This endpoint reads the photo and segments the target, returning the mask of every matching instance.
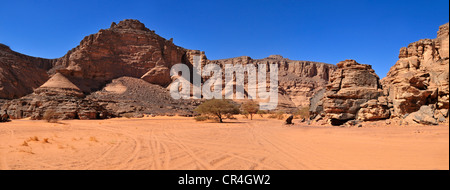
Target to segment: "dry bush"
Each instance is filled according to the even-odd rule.
[[[248,119],[249,115],[250,115],[248,111],[245,110],[240,113],[244,116],[244,118]]]
[[[228,119],[233,119],[231,120],[235,119],[234,120],[238,118],[234,117],[234,115],[229,113],[227,114],[226,115],[227,120]]]
[[[269,118],[271,118],[275,119],[275,118],[280,120],[284,119],[285,115],[284,117],[285,112],[284,112],[280,110],[281,111],[278,111],[274,113],[273,112],[270,116],[269,114]]]
[[[267,111],[263,110],[258,110],[257,115],[258,113],[260,117],[263,118],[265,113],[266,115],[267,113]]]
[[[29,146],[27,142],[28,141],[24,141],[22,145],[20,146]]]
[[[50,143],[49,140],[49,138],[44,138],[43,141],[43,143]]]
[[[43,116],[43,119],[50,123],[54,123],[58,122],[56,111],[53,109],[49,109],[47,110],[46,110]]]
[[[241,106],[242,111],[247,113],[247,115],[250,115],[250,119],[252,120],[254,114],[256,114],[259,110],[259,106],[257,102],[253,101],[250,101],[243,103]],[[245,117],[248,118],[248,117],[249,116]]]
[[[29,137],[28,141],[39,141],[39,138],[36,136],[32,137]]]
[[[197,121],[205,121],[209,119],[209,117],[207,116],[197,116],[193,118]]]
[[[97,137],[92,137],[92,135],[89,139],[89,141],[96,142],[97,142],[99,141],[95,138]]]
[[[309,107],[302,107],[298,108],[296,112],[293,113],[295,114],[293,114],[295,119],[301,119],[299,118],[305,119],[309,118]]]

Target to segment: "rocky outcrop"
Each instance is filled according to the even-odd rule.
[[[399,59],[396,63],[390,70],[385,78],[382,80],[383,86],[388,97],[389,106],[393,117],[403,118],[412,113],[420,111],[424,105],[430,105],[433,109],[433,116],[449,109],[449,25],[448,23],[439,27],[438,35],[436,39],[425,39],[414,42],[400,49]]]
[[[121,116],[128,114],[139,115],[145,114],[152,115],[164,115],[168,114],[173,115],[193,115],[193,109],[200,104],[201,100],[176,100],[171,97],[169,92],[167,89],[155,84],[151,84],[141,79],[129,77],[120,77],[122,78],[115,79],[101,90],[93,93],[87,96],[87,99],[98,103],[107,109],[112,115]]]
[[[322,99],[323,103],[324,116],[328,119],[331,124],[336,125],[340,125],[346,122],[357,118],[361,120],[369,120],[377,118],[388,118],[390,113],[385,113],[385,110],[381,109],[374,111],[369,108],[387,106],[387,102],[382,102],[377,99],[383,95],[383,91],[378,77],[370,65],[360,64],[353,60],[346,60],[340,62],[337,64],[338,68],[333,74],[330,79],[330,83],[326,87],[325,97]],[[365,108],[360,111],[361,108]]]
[[[155,84],[166,85],[171,82],[170,78],[169,69],[173,65],[179,63],[189,63],[186,59],[186,49],[176,46],[172,40],[166,40],[147,28],[143,24],[136,20],[131,20],[127,19],[122,21],[117,24],[113,23],[109,29],[100,30],[98,33],[87,36],[81,41],[80,45],[70,51],[63,57],[58,60],[51,72],[59,72],[65,75],[79,87],[83,92],[87,93],[98,90],[111,80],[119,77],[126,76],[137,78],[141,78]]]
[[[46,71],[51,68],[56,60],[38,58],[24,55],[13,51],[6,45],[0,44],[0,99],[11,99],[18,98],[24,96],[33,92],[33,90],[43,84],[49,77]]]
[[[48,96],[64,95],[67,96],[81,97],[81,98],[85,96],[79,88],[66,78],[66,77],[59,73],[54,74],[49,80],[39,87],[39,88],[35,89],[34,93],[38,95],[40,94]]]
[[[38,94],[32,93],[32,94],[16,99],[4,103],[1,109],[8,110],[8,113],[11,119],[29,118],[34,119],[45,119],[45,115],[51,114],[52,119],[103,119],[112,115],[96,102],[75,96],[61,95]]]
[[[291,60],[287,58],[284,58],[280,55],[272,55],[263,59],[253,59],[247,56],[243,56],[234,58],[217,60],[210,60],[207,62],[217,64],[223,68],[225,64],[243,64],[241,65],[251,64],[255,65],[262,64],[277,64],[279,68],[278,76],[279,86],[279,94],[278,109],[284,110],[290,112],[294,111],[299,107],[305,107],[309,106],[310,98],[319,91],[324,88],[327,83],[328,83],[329,77],[336,69],[335,65],[317,62],[307,61],[301,61]]]

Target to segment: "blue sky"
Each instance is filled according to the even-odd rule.
[[[159,1],[53,1],[49,0],[35,1],[8,1],[0,0],[0,42],[9,46],[14,50],[27,55],[48,58],[62,57],[68,50],[77,46],[84,36],[97,32],[101,29],[109,28],[110,24],[128,18],[137,19],[166,39],[174,38],[174,44],[190,49],[199,49],[205,51],[208,59],[221,59],[245,55],[254,58],[263,58],[273,54],[279,54],[290,59],[316,61],[334,64],[344,59],[354,59],[360,63],[371,64],[380,78],[384,77],[390,68],[397,61],[400,48],[420,39],[427,38],[435,38],[439,26],[449,21],[449,0],[416,0],[376,1],[362,0],[322,1],[280,0],[276,1],[262,0],[234,1],[236,0],[194,1],[169,0]]]

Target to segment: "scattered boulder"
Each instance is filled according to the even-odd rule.
[[[7,122],[11,119],[10,118],[6,110],[2,111],[0,111],[0,122]]]
[[[408,115],[404,120],[408,122],[409,123],[415,122],[416,123],[427,125],[437,125],[438,123],[438,122],[434,116],[434,111],[433,106],[429,105],[423,105],[425,106],[421,106],[419,110]]]
[[[293,115],[290,115],[286,120],[286,124],[287,124],[289,125],[294,123],[292,121],[294,117]]]

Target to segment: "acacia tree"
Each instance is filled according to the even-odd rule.
[[[223,123],[223,117],[227,114],[238,114],[239,112],[239,108],[233,104],[228,100],[222,99],[212,99],[206,101],[200,105],[194,110],[198,113],[207,115],[211,115],[218,118],[220,123]]]
[[[255,102],[253,101],[249,101],[247,102],[246,102],[241,106],[242,110],[248,112],[248,114],[250,115],[251,121],[252,119],[253,114],[254,114],[258,113],[259,109],[259,105]]]

